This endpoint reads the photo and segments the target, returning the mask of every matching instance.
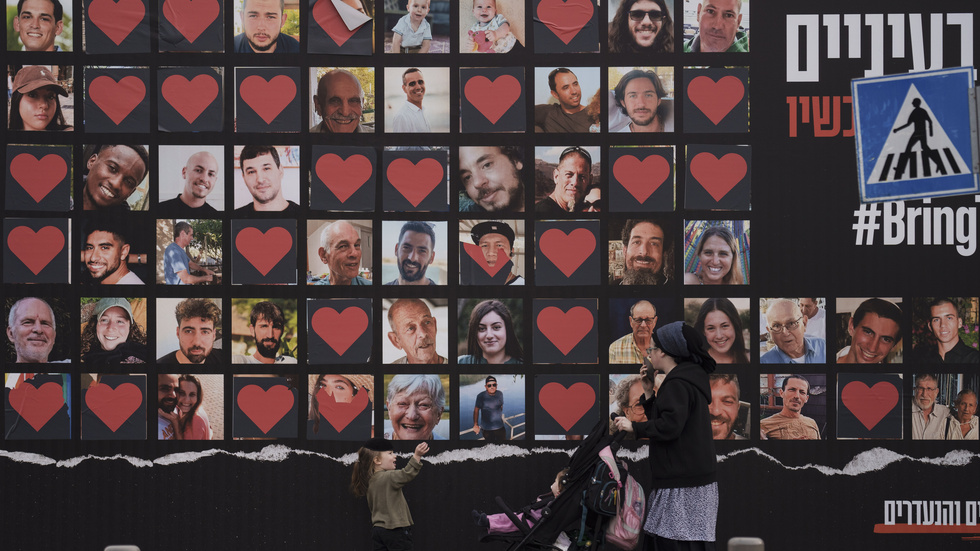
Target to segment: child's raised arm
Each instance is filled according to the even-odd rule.
[[[421,456],[425,454],[429,451],[429,447],[427,443],[421,442],[416,448],[413,456],[416,461],[421,461]]]

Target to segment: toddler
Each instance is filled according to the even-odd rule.
[[[488,515],[473,509],[472,514],[475,525],[487,528],[489,534],[495,535],[519,531],[506,513],[500,513]],[[536,503],[547,500],[549,502],[553,501],[564,489],[568,467],[558,472],[551,487],[551,493],[538,496]],[[542,516],[541,509],[545,504],[541,507],[537,507],[531,510],[528,522],[530,526]],[[523,518],[523,514],[519,513],[517,518]]]
[[[425,18],[429,11],[429,0],[409,0],[408,6],[408,14],[399,19],[393,29],[393,35],[391,49],[391,53],[428,53],[432,38],[431,27]]]
[[[421,457],[430,449],[425,442],[418,444],[412,457],[406,467],[400,470],[395,470],[396,459],[391,441],[380,438],[372,438],[358,450],[358,459],[354,466],[351,481],[350,490],[357,496],[366,496],[373,523],[372,534],[373,550],[411,550],[413,546],[411,536],[411,527],[414,523],[401,488],[415,478],[421,469]]]
[[[477,22],[468,29],[467,43],[463,51],[486,53],[502,53],[510,50],[516,40],[510,32],[510,27],[505,17],[497,12],[496,5],[496,0],[473,0],[473,14]]]

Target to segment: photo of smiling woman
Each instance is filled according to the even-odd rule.
[[[385,405],[384,438],[391,440],[448,440],[449,428],[449,412],[446,407],[449,384],[449,374],[397,374],[399,375],[384,375],[386,396]]]
[[[469,311],[468,326],[463,325],[459,327],[458,336],[466,335],[465,341],[461,338],[457,344],[460,354],[457,360],[460,365],[475,364],[519,364],[523,362],[523,349],[519,341],[523,315],[521,299],[485,300],[479,302],[473,299],[459,300],[459,321],[466,320],[465,314]],[[512,312],[516,312],[519,323],[515,329],[515,321]]]
[[[173,427],[176,440],[209,440],[222,439],[223,414],[219,411],[213,413],[218,413],[217,420],[219,430],[215,429],[204,405],[206,393],[210,404],[221,404],[223,397],[221,375],[201,375],[183,374],[178,377],[178,386],[176,394],[176,409],[171,412],[158,411],[159,416],[169,421]],[[212,397],[212,391],[217,392]]]
[[[709,347],[708,353],[719,364],[738,364],[749,363],[748,347],[747,343],[749,337],[745,329],[750,320],[749,301],[745,298],[715,298],[701,299],[685,299],[685,321],[691,324],[705,339]]]
[[[46,66],[25,66],[16,71],[11,89],[8,129],[13,130],[38,131],[69,131],[74,129],[65,117],[59,96],[69,97],[68,91],[55,77],[51,69]]]
[[[684,281],[685,285],[737,285],[748,284],[749,235],[749,221],[736,220],[720,221],[702,220],[698,221],[687,221],[685,225],[685,253],[684,262],[685,268]]]
[[[146,344],[147,339],[144,327],[146,322],[146,299],[142,298],[131,299],[110,297],[99,299],[82,299],[81,316],[86,320],[81,326],[81,358],[84,363],[99,366],[114,364],[146,363],[149,356]]]

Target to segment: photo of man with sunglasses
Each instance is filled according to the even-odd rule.
[[[535,203],[535,213],[539,215],[554,216],[582,211],[583,200],[586,196],[586,191],[592,181],[592,156],[585,148],[575,146],[564,149],[559,156],[557,165],[552,174],[554,187],[550,194]]]
[[[615,10],[610,6],[610,13],[615,13],[609,24],[609,49],[611,53],[672,53],[674,49],[674,24],[665,0],[623,0]]]
[[[498,384],[496,378],[491,375],[486,377],[485,382],[486,390],[479,393],[476,398],[473,414],[473,431],[478,435],[482,434],[486,442],[502,442],[507,439],[506,430],[503,420],[503,409],[504,401],[503,392],[498,390]]]

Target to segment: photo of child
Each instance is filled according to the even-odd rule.
[[[460,45],[461,53],[505,53],[522,49],[521,40],[523,36],[523,5],[502,0],[499,8],[497,0],[461,0],[460,11]],[[510,18],[518,23],[512,28],[511,22],[503,12],[510,14]],[[467,15],[470,10],[473,16]]]
[[[391,47],[391,53],[429,53],[432,37],[432,32],[430,24],[426,19],[430,9],[429,0],[409,0],[408,6],[408,13],[400,18],[392,30],[393,32]]]

